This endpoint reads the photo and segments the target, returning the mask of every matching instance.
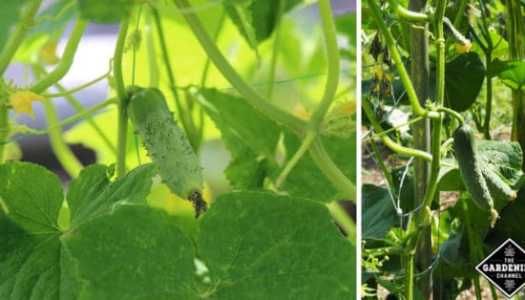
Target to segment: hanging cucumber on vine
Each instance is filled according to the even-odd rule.
[[[203,185],[203,177],[198,158],[184,132],[177,124],[166,103],[164,96],[160,90],[153,88],[134,87],[129,89],[130,99],[129,107],[130,117],[147,150],[153,161],[157,166],[162,179],[172,192],[191,201],[194,205],[197,217],[206,210],[206,204],[203,199],[201,193]]]

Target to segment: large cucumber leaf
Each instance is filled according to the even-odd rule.
[[[1,204],[0,217],[0,298],[17,300],[36,299],[62,300],[67,299],[195,299],[207,296],[216,299],[255,299],[284,298],[318,299],[325,296],[331,299],[355,299],[355,246],[344,238],[332,221],[327,208],[320,204],[302,199],[262,192],[242,192],[222,195],[201,220],[198,236],[193,243],[179,227],[178,220],[162,211],[145,205],[144,199],[151,186],[155,168],[149,165],[138,168],[116,182],[109,181],[106,167],[96,165],[87,168],[70,186],[67,198],[72,220],[68,226],[58,227],[59,212],[64,199],[58,177],[39,166],[26,163],[13,162],[0,166],[0,190]],[[194,253],[199,253],[198,261]]]

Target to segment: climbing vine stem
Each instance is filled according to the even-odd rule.
[[[126,172],[126,162],[127,140],[128,118],[128,112],[127,107],[128,101],[128,97],[125,86],[122,69],[122,63],[125,45],[129,24],[129,20],[126,18],[122,20],[115,50],[113,61],[113,70],[116,89],[119,100],[118,109],[118,125],[117,158],[116,171],[117,177],[122,177]]]

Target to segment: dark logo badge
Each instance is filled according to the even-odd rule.
[[[521,248],[518,244],[511,239],[508,239],[479,264],[475,269],[479,272],[505,295],[506,297],[510,298],[520,290],[525,284],[525,250]]]

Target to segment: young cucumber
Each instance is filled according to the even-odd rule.
[[[162,92],[154,88],[147,88],[133,87],[130,91],[129,115],[152,160],[157,166],[162,179],[172,192],[193,202],[198,216],[206,208],[200,192],[203,185],[203,177],[198,158],[182,129],[176,124],[163,96]]]
[[[455,154],[463,180],[467,190],[471,195],[473,202],[482,209],[490,211],[491,215],[491,225],[494,225],[498,217],[498,213],[494,208],[494,202],[489,190],[486,180],[483,176],[475,149],[475,140],[472,130],[466,125],[462,125],[456,129],[453,136]]]

